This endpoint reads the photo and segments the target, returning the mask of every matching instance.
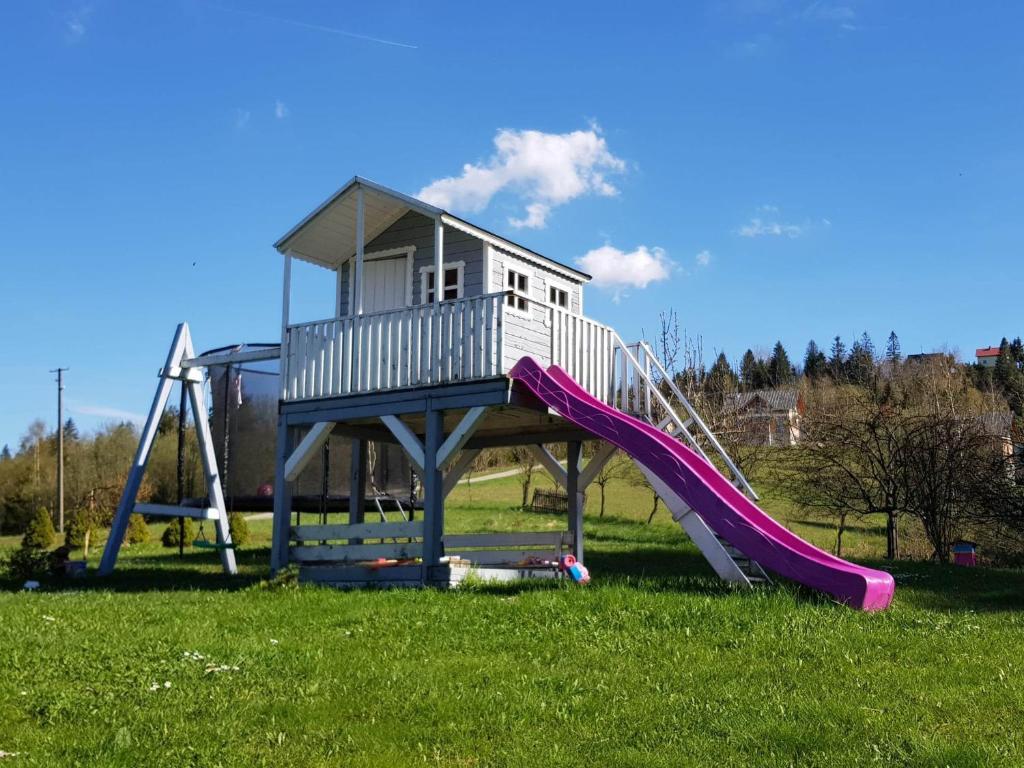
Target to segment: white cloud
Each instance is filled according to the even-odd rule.
[[[804,16],[824,21],[832,21],[850,23],[856,18],[856,13],[852,7],[838,3],[828,2],[825,0],[817,0],[805,9]]]
[[[98,405],[74,405],[69,407],[71,411],[79,414],[135,423],[141,423],[146,419],[143,414],[106,406]]]
[[[712,256],[709,250],[705,249],[696,254],[695,261],[699,267],[706,267],[711,263]]]
[[[615,302],[620,300],[627,288],[645,289],[650,283],[664,280],[669,278],[674,265],[662,248],[640,245],[630,252],[625,252],[611,245],[605,245],[590,251],[575,261],[578,266],[593,277],[593,285],[613,290]]]
[[[93,11],[92,5],[84,5],[67,13],[64,18],[66,31],[68,39],[73,42],[80,40],[85,34],[87,30],[86,24]]]
[[[737,230],[737,234],[743,237],[754,238],[767,236],[772,237],[786,237],[792,239],[799,238],[817,229],[827,229],[831,227],[831,221],[827,218],[823,218],[818,221],[813,221],[806,219],[800,223],[785,222],[779,220],[779,207],[772,205],[761,205],[747,224],[743,225]]]
[[[791,238],[798,238],[805,232],[801,225],[783,223],[772,221],[765,221],[759,217],[754,217],[746,224],[740,227],[739,234],[744,237],[777,236],[784,235]]]
[[[290,113],[288,108],[281,100],[276,100],[274,110],[275,117],[278,119],[283,119],[287,117]]]
[[[523,201],[526,213],[524,217],[509,217],[509,224],[515,227],[543,228],[552,209],[583,195],[613,196],[619,192],[606,178],[604,174],[625,172],[626,164],[610,152],[598,126],[592,125],[590,129],[557,134],[533,130],[499,130],[494,139],[495,153],[483,162],[464,165],[461,175],[438,179],[420,190],[418,197],[431,204],[447,209],[477,212],[487,207],[494,196],[503,191],[513,192]]]

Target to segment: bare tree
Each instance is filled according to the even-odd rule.
[[[530,493],[536,468],[534,455],[528,446],[517,446],[509,449],[508,455],[515,467],[519,470],[522,494],[521,507],[526,508],[530,501]]]
[[[599,517],[603,517],[606,509],[606,496],[607,486],[613,481],[621,480],[627,478],[629,462],[616,454],[601,469],[594,478],[593,483],[597,485],[599,489],[600,506],[599,507]]]
[[[887,558],[898,557],[898,514],[904,507],[906,487],[903,476],[904,427],[902,406],[897,400],[879,391],[822,384],[810,391],[808,410],[802,425],[803,439],[778,466],[778,478],[803,507],[823,512],[833,517],[836,523],[836,554],[841,556],[843,536],[849,516],[884,514],[887,521]]]

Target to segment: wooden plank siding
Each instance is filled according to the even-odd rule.
[[[412,304],[420,304],[422,295],[420,268],[434,266],[434,221],[430,218],[411,210],[365,246],[366,254],[414,245],[412,284]],[[445,262],[463,261],[463,297],[479,296],[489,292],[483,284],[483,243],[471,235],[452,228],[446,228],[443,249]],[[341,316],[349,315],[349,269],[351,262],[341,269]]]

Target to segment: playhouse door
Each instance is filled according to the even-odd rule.
[[[404,256],[400,258],[391,258],[367,260],[364,264],[364,295],[363,308],[365,313],[401,308],[407,306],[407,284],[408,280],[407,261]]]

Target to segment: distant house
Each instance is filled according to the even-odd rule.
[[[802,396],[797,389],[764,389],[732,395],[725,414],[732,417],[733,425],[732,429],[737,433],[739,441],[751,445],[770,445],[793,446],[801,439],[801,420],[805,407]]]
[[[976,363],[981,366],[986,367],[994,367],[999,356],[1001,348],[997,347],[987,346],[989,347],[976,349]]]

